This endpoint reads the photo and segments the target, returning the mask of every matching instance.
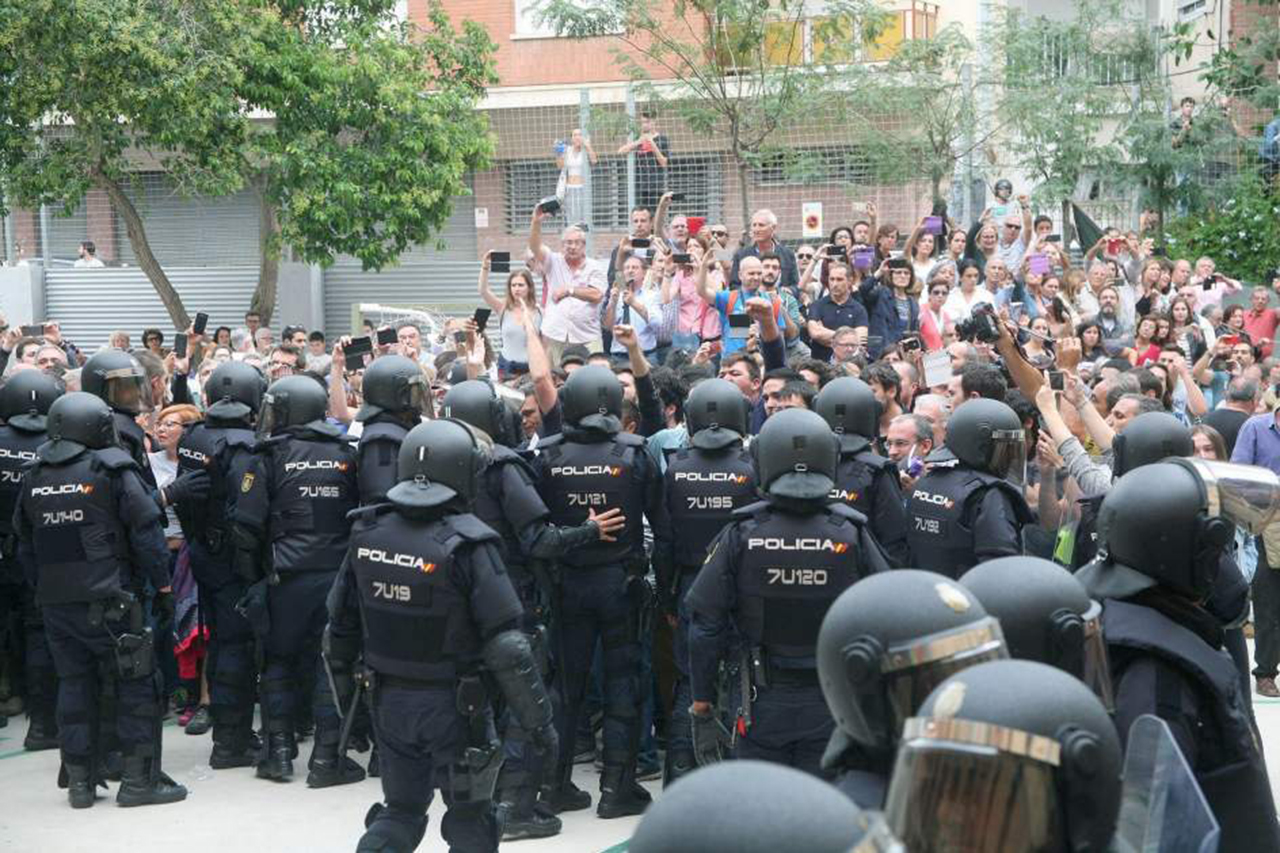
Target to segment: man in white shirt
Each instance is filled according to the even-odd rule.
[[[598,262],[586,257],[586,237],[582,230],[571,225],[561,233],[562,252],[555,252],[542,243],[541,222],[548,215],[536,207],[532,217],[529,241],[530,252],[543,271],[550,296],[546,305],[541,326],[541,333],[552,364],[558,363],[565,347],[571,344],[583,344],[592,352],[603,350],[599,306],[606,289],[604,270]]]
[[[96,257],[96,245],[91,241],[86,240],[81,242],[78,249],[78,259],[74,263],[74,267],[79,268],[102,268],[106,265]]]

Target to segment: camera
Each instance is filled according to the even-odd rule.
[[[981,303],[974,307],[970,317],[956,324],[956,333],[959,340],[972,342],[976,341],[990,344],[996,342],[1000,336],[1000,321],[995,312],[995,308],[988,303]]]

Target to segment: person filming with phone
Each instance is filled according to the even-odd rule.
[[[586,236],[580,228],[573,226],[565,228],[561,235],[561,252],[554,251],[544,244],[542,237],[542,221],[558,211],[558,205],[553,197],[538,203],[532,215],[528,246],[535,261],[542,268],[549,294],[540,331],[551,362],[558,363],[566,346],[573,344],[584,344],[590,352],[603,350],[600,320],[599,303],[603,300],[606,287],[603,266],[586,255]]]

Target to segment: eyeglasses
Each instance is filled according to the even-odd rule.
[[[710,232],[712,236],[719,237],[727,237],[729,233],[725,230],[713,230]]]
[[[797,259],[802,261],[806,261],[810,260],[815,256],[814,253],[797,253]]]
[[[157,425],[157,429],[181,429],[183,426],[183,421],[167,419],[160,421]]]
[[[1016,231],[1021,229],[1022,226],[1017,224],[1011,223],[1006,223],[1004,227],[1007,229],[1014,230]]]
[[[945,296],[949,294],[949,289],[943,288],[939,288],[930,291],[930,295],[938,295]]]
[[[272,360],[269,365],[271,370],[276,371],[285,371],[294,372],[296,366],[287,362]]]

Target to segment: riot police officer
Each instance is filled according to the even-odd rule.
[[[35,588],[59,680],[57,718],[69,798],[74,809],[92,807],[100,776],[94,762],[97,754],[94,725],[103,678],[114,678],[117,701],[117,735],[123,755],[122,781],[116,803],[127,806],[167,803],[184,799],[187,791],[160,772],[162,697],[151,628],[144,627],[141,598],[143,582],[149,580],[159,592],[155,607],[163,612],[162,631],[172,620],[173,606],[160,511],[130,456],[117,446],[112,412],[103,401],[80,391],[59,398],[50,406],[47,422],[48,441],[37,450],[37,459],[24,475],[14,522],[20,558]]]
[[[808,853],[847,853],[851,851],[876,851],[880,853],[902,853],[889,837],[882,816],[860,811],[826,784],[810,775],[772,762],[742,760],[705,767],[678,782],[646,813],[627,848],[634,853],[700,853],[727,849],[740,853],[771,853],[782,850],[802,850]]]
[[[1221,567],[1221,553],[1234,538],[1233,522],[1257,534],[1273,516],[1280,501],[1280,481],[1268,469],[1195,459],[1176,459],[1145,466],[1122,476],[1104,499],[1098,515],[1099,556],[1077,573],[1088,591],[1103,602],[1103,627],[1112,669],[1117,724],[1123,737],[1138,716],[1150,713],[1166,721],[1192,768],[1221,826],[1223,850],[1280,849],[1280,833],[1265,764],[1231,658],[1223,649],[1222,623],[1205,605]]]
[[[1025,462],[1024,434],[1021,421],[1011,407],[995,400],[976,398],[959,405],[947,423],[945,449],[929,454],[927,472],[914,484],[908,501],[910,565],[956,579],[979,561],[1022,553],[1021,528],[1033,519],[1022,491]]]
[[[262,705],[268,742],[257,768],[258,777],[286,782],[293,777],[292,759],[296,757],[295,716],[300,702],[313,701],[317,736],[309,762],[308,786],[317,788],[363,780],[365,771],[351,759],[339,755],[339,718],[323,672],[312,682],[305,675],[321,666],[319,648],[326,617],[325,600],[347,548],[351,522],[346,515],[359,504],[355,453],[338,428],[325,420],[327,393],[319,382],[308,376],[288,376],[273,383],[265,394],[257,432],[261,440],[249,470],[243,475],[233,517],[238,569],[252,583],[243,608],[263,648]]]
[[[408,431],[421,422],[422,417],[431,407],[430,390],[422,371],[415,362],[403,356],[391,354],[376,358],[365,371],[362,382],[363,405],[354,417],[363,424],[357,450],[357,463],[360,504],[370,505],[384,501],[387,492],[396,482],[396,460],[400,444]]]
[[[1035,661],[1057,667],[1086,683],[1110,711],[1114,708],[1110,671],[1102,629],[1102,606],[1093,600],[1078,579],[1060,565],[1041,558],[1023,555],[987,561],[966,572],[959,582],[976,597],[988,614],[998,619],[1011,657]]]
[[[199,584],[201,615],[210,633],[205,672],[209,684],[213,747],[209,763],[213,770],[249,766],[255,763],[253,722],[257,669],[252,628],[237,607],[247,591],[246,580],[235,572],[231,522],[244,478],[251,468],[256,441],[253,426],[265,389],[264,377],[254,367],[231,360],[215,368],[205,383],[206,419],[187,428],[178,446],[179,477],[165,493],[166,500],[173,498],[188,546],[193,575]],[[195,500],[183,493],[183,485],[198,473],[206,478],[207,500]]]
[[[102,399],[112,409],[120,445],[138,465],[145,482],[154,490],[156,485],[147,454],[146,435],[136,421],[136,417],[151,407],[151,388],[143,368],[133,356],[122,350],[106,348],[89,358],[81,370],[81,389]]]
[[[23,468],[36,459],[36,450],[46,439],[46,415],[53,401],[66,392],[62,382],[35,369],[16,372],[0,388],[0,416],[5,422],[0,428],[0,659],[10,651],[23,650],[23,671],[25,682],[25,704],[30,722],[23,749],[34,751],[58,748],[55,711],[57,687],[56,672],[45,635],[40,608],[36,603],[34,588],[24,582],[23,571],[17,559],[17,545],[13,527],[14,509],[20,496]]]
[[[667,618],[678,617],[672,644],[677,672],[668,736],[664,775],[667,785],[696,767],[688,708],[691,701],[688,644],[689,614],[683,600],[706,559],[708,547],[732,517],[733,512],[755,502],[756,478],[750,455],[743,447],[744,438],[750,434],[750,407],[740,390],[730,382],[718,378],[705,380],[694,387],[685,403],[686,427],[689,433],[689,446],[670,452],[664,478],[664,502],[670,515],[674,553],[671,577],[658,577],[658,589]]]
[[[887,824],[909,850],[960,850],[982,853],[1009,851],[1109,851],[1121,804],[1121,749],[1114,725],[1098,698],[1082,683],[1058,669],[1032,661],[1000,660],[969,667],[943,681],[905,723],[885,806]]]
[[[640,648],[650,601],[642,521],[647,518],[654,534],[654,560],[661,569],[670,558],[670,535],[662,505],[661,478],[640,437],[621,430],[622,385],[609,369],[591,365],[574,371],[560,391],[564,432],[539,442],[534,464],[536,483],[554,525],[574,527],[588,520],[590,510],[620,509],[626,523],[613,542],[599,541],[567,553],[559,561],[557,652],[563,700],[556,726],[562,743],[573,743],[597,640],[601,643],[604,674],[604,756],[598,817],[611,818],[640,813],[652,798],[633,778],[641,734]],[[560,756],[555,789],[546,799],[556,811],[588,808],[592,798],[571,783],[572,755],[567,747]]]
[[[985,661],[1008,658],[1008,651],[998,621],[987,613],[973,594],[955,582],[935,573],[905,569],[869,577],[855,584],[835,601],[822,621],[817,640],[817,662],[823,695],[836,724],[823,759],[823,767],[838,774],[836,786],[861,807],[881,809],[903,723],[936,685],[959,669]]]
[[[841,458],[832,495],[867,516],[873,534],[894,566],[907,565],[907,517],[896,464],[872,452],[871,444],[878,434],[880,407],[871,388],[863,380],[842,376],[824,386],[814,400],[814,410],[825,419],[840,440]]]
[[[750,447],[758,483],[766,499],[735,512],[733,521],[716,540],[686,599],[690,614],[689,649],[695,750],[700,763],[715,759],[720,747],[714,708],[716,670],[733,629],[741,636],[745,651],[739,700],[737,757],[775,761],[818,774],[820,759],[833,725],[819,687],[815,646],[822,617],[840,593],[859,579],[889,568],[867,525],[865,515],[828,499],[839,460],[839,442],[825,421],[813,412],[792,408],[770,417]]]
[[[487,462],[487,438],[458,420],[436,420],[416,426],[403,440],[398,459],[399,483],[388,491],[389,504],[357,510],[348,553],[330,599],[325,654],[340,702],[355,689],[352,666],[361,649],[373,688],[375,727],[381,750],[381,779],[386,802],[371,809],[357,850],[363,853],[399,853],[416,849],[424,833],[434,789],[440,788],[447,807],[440,831],[451,850],[497,851],[498,829],[491,800],[503,754],[494,732],[481,664],[501,690],[503,699],[538,750],[555,756],[557,738],[549,701],[526,635],[518,629],[523,607],[503,568],[496,533],[466,511],[481,489],[480,474]]]
[[[499,535],[507,571],[525,609],[520,623],[541,665],[547,659],[550,605],[553,592],[544,564],[574,550],[598,541],[611,542],[626,523],[618,507],[598,514],[591,508],[586,521],[575,527],[562,527],[549,522],[550,512],[533,484],[533,470],[510,446],[520,441],[519,423],[487,382],[469,379],[452,387],[441,401],[445,416],[457,419],[482,432],[492,442],[471,512]],[[498,798],[502,815],[503,841],[555,835],[563,825],[548,805],[536,803],[540,781],[550,782],[556,768],[538,766],[527,749],[528,735],[510,713],[503,713],[498,719],[506,756],[498,781]]]

